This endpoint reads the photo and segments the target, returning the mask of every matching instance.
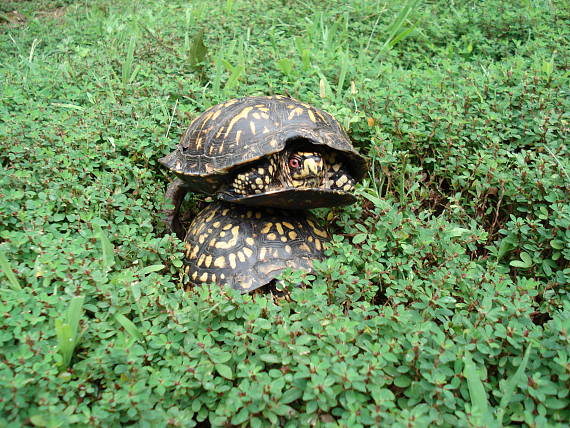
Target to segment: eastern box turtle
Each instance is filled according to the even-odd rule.
[[[324,244],[329,241],[329,234],[317,224],[316,220],[309,212],[284,210],[259,207],[245,207],[218,201],[210,204],[195,217],[189,228],[185,241],[184,270],[191,284],[215,283],[245,292],[254,290],[268,283],[288,267],[309,271],[312,269],[312,260],[324,258]]]
[[[247,205],[302,209],[352,204],[356,199],[351,193],[355,183],[363,177],[367,170],[366,160],[355,151],[348,136],[337,121],[328,113],[296,100],[278,95],[274,96],[257,96],[231,100],[208,109],[193,121],[173,152],[159,160],[162,165],[175,173],[180,180],[174,182],[167,192],[167,197],[172,199],[177,210],[186,192],[190,191],[216,195],[223,200]]]

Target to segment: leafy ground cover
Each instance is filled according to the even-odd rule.
[[[271,426],[566,426],[570,418],[570,163],[567,144],[570,118],[569,76],[570,4],[564,0],[468,1],[244,1],[58,1],[3,2],[0,6],[0,64],[2,99],[0,105],[0,426]],[[183,246],[159,222],[164,190],[171,177],[158,167],[157,159],[170,151],[192,118],[209,106],[238,95],[286,93],[330,111],[346,126],[358,149],[370,158],[371,174],[358,189],[359,204],[317,213],[335,233],[327,258],[312,275],[289,272],[285,279],[308,287],[287,290],[287,299],[276,300],[266,295],[241,295],[211,286],[183,291],[179,273]],[[193,199],[186,208],[192,214],[201,202]]]

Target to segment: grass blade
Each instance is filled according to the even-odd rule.
[[[532,345],[529,345],[522,360],[520,365],[514,374],[507,380],[499,406],[497,413],[497,417],[499,425],[501,426],[504,415],[506,409],[509,405],[512,399],[513,394],[516,387],[523,379],[526,368],[528,364],[529,357],[531,352]]]
[[[102,229],[98,224],[94,224],[93,228],[101,243],[102,248],[103,264],[106,269],[110,269],[115,263],[114,256],[114,249],[113,245],[105,233]]]
[[[139,341],[143,341],[143,335],[134,323],[122,314],[115,314],[114,317],[115,319],[131,336]]]
[[[79,342],[81,335],[78,330],[80,321],[82,315],[83,309],[84,296],[75,296],[72,299],[64,318],[59,318],[55,320],[55,327],[58,346],[58,350],[62,357],[62,361],[60,363],[60,370],[65,370],[69,367],[74,350]]]
[[[2,270],[7,278],[10,286],[13,290],[21,290],[22,288],[17,278],[14,274],[8,259],[5,255],[3,251],[0,251],[0,270]]]
[[[493,426],[492,421],[493,419],[489,407],[488,399],[481,379],[479,371],[473,361],[470,353],[466,352],[463,359],[465,367],[464,368],[464,375],[467,380],[468,387],[472,408],[472,413],[475,417],[479,417],[481,421],[485,422],[487,426]]]
[[[196,71],[201,71],[204,62],[207,54],[207,49],[204,43],[204,30],[201,30],[193,37],[188,50],[188,58],[191,68]]]

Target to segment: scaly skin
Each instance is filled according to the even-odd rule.
[[[168,185],[165,195],[165,204],[171,204],[175,207],[172,209],[163,208],[162,212],[163,214],[163,220],[169,230],[175,233],[179,239],[183,240],[185,236],[185,231],[179,216],[180,207],[185,197],[189,190],[181,179],[177,178]]]

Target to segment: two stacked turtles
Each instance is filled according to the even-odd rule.
[[[282,96],[259,96],[231,100],[210,108],[193,121],[174,151],[160,160],[161,164],[176,174],[178,178],[168,188],[166,197],[174,203],[174,209],[168,213],[168,221],[172,230],[186,242],[185,271],[191,284],[216,283],[246,292],[267,284],[287,267],[310,270],[313,259],[323,258],[324,244],[330,239],[327,231],[321,228],[307,209],[350,204],[356,200],[352,193],[355,183],[366,173],[366,161],[354,150],[349,138],[335,119],[328,113],[296,100]],[[185,235],[179,219],[180,204],[188,191],[216,196],[217,201],[209,205],[196,216]]]

